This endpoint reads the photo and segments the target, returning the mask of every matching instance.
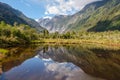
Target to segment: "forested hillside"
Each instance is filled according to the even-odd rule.
[[[19,45],[17,44],[23,45],[27,43],[30,43],[32,41],[30,40],[34,40],[38,39],[38,34],[35,29],[30,27],[31,26],[20,24],[22,25],[16,25],[12,26],[8,24],[6,24],[6,23],[2,21],[1,23],[0,21],[0,45],[6,45],[10,46]]]
[[[14,23],[20,24],[24,24],[28,25],[33,28],[35,28],[39,31],[42,31],[43,29],[36,21],[30,18],[26,17],[23,13],[18,10],[15,9],[8,5],[4,3],[0,2],[0,21],[3,21],[8,24],[13,25],[14,25]]]
[[[66,16],[62,15],[63,16],[62,18],[58,18],[54,17],[51,19],[47,20],[47,23],[43,18],[43,22],[41,19],[39,23],[44,27],[48,29],[48,30],[54,32],[52,31],[56,32],[56,31],[61,33],[74,31],[93,31],[98,32],[111,30],[112,31],[116,30],[120,30],[120,0],[101,0],[103,1],[98,1],[91,3],[87,5],[81,10],[75,14],[70,16]]]

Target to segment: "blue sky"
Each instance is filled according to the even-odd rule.
[[[19,10],[25,14],[27,16],[34,19],[38,19],[44,17],[51,17],[55,15],[70,15],[76,13],[76,12],[81,10],[85,5],[94,1],[99,1],[97,0],[0,0],[0,2],[3,2],[8,4],[14,8]]]

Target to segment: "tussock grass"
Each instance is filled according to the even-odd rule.
[[[44,39],[42,40],[35,40],[31,42],[34,43],[48,43],[61,44],[78,44],[85,43],[89,43],[102,44],[107,45],[120,46],[119,40],[118,42],[109,40],[93,40],[89,39],[91,40],[79,39]]]
[[[4,54],[8,53],[8,50],[4,49],[0,49],[0,54]]]

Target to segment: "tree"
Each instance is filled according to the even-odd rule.
[[[49,37],[49,33],[48,30],[44,30],[43,33],[44,38],[45,38]]]
[[[2,23],[0,23],[2,27],[5,27],[6,25],[7,24],[3,21],[0,22]]]

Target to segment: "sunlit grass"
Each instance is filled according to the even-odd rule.
[[[0,47],[0,62],[4,56],[5,58],[6,53],[8,53],[8,50],[4,49],[1,49]]]
[[[8,53],[8,50],[4,49],[0,49],[0,54],[4,54]]]
[[[119,40],[118,42],[110,40],[99,40],[87,39],[89,40],[83,39],[43,39],[41,40],[35,40],[31,42],[34,43],[49,43],[62,44],[75,44],[88,43],[102,44],[106,45],[119,46],[120,46]]]

